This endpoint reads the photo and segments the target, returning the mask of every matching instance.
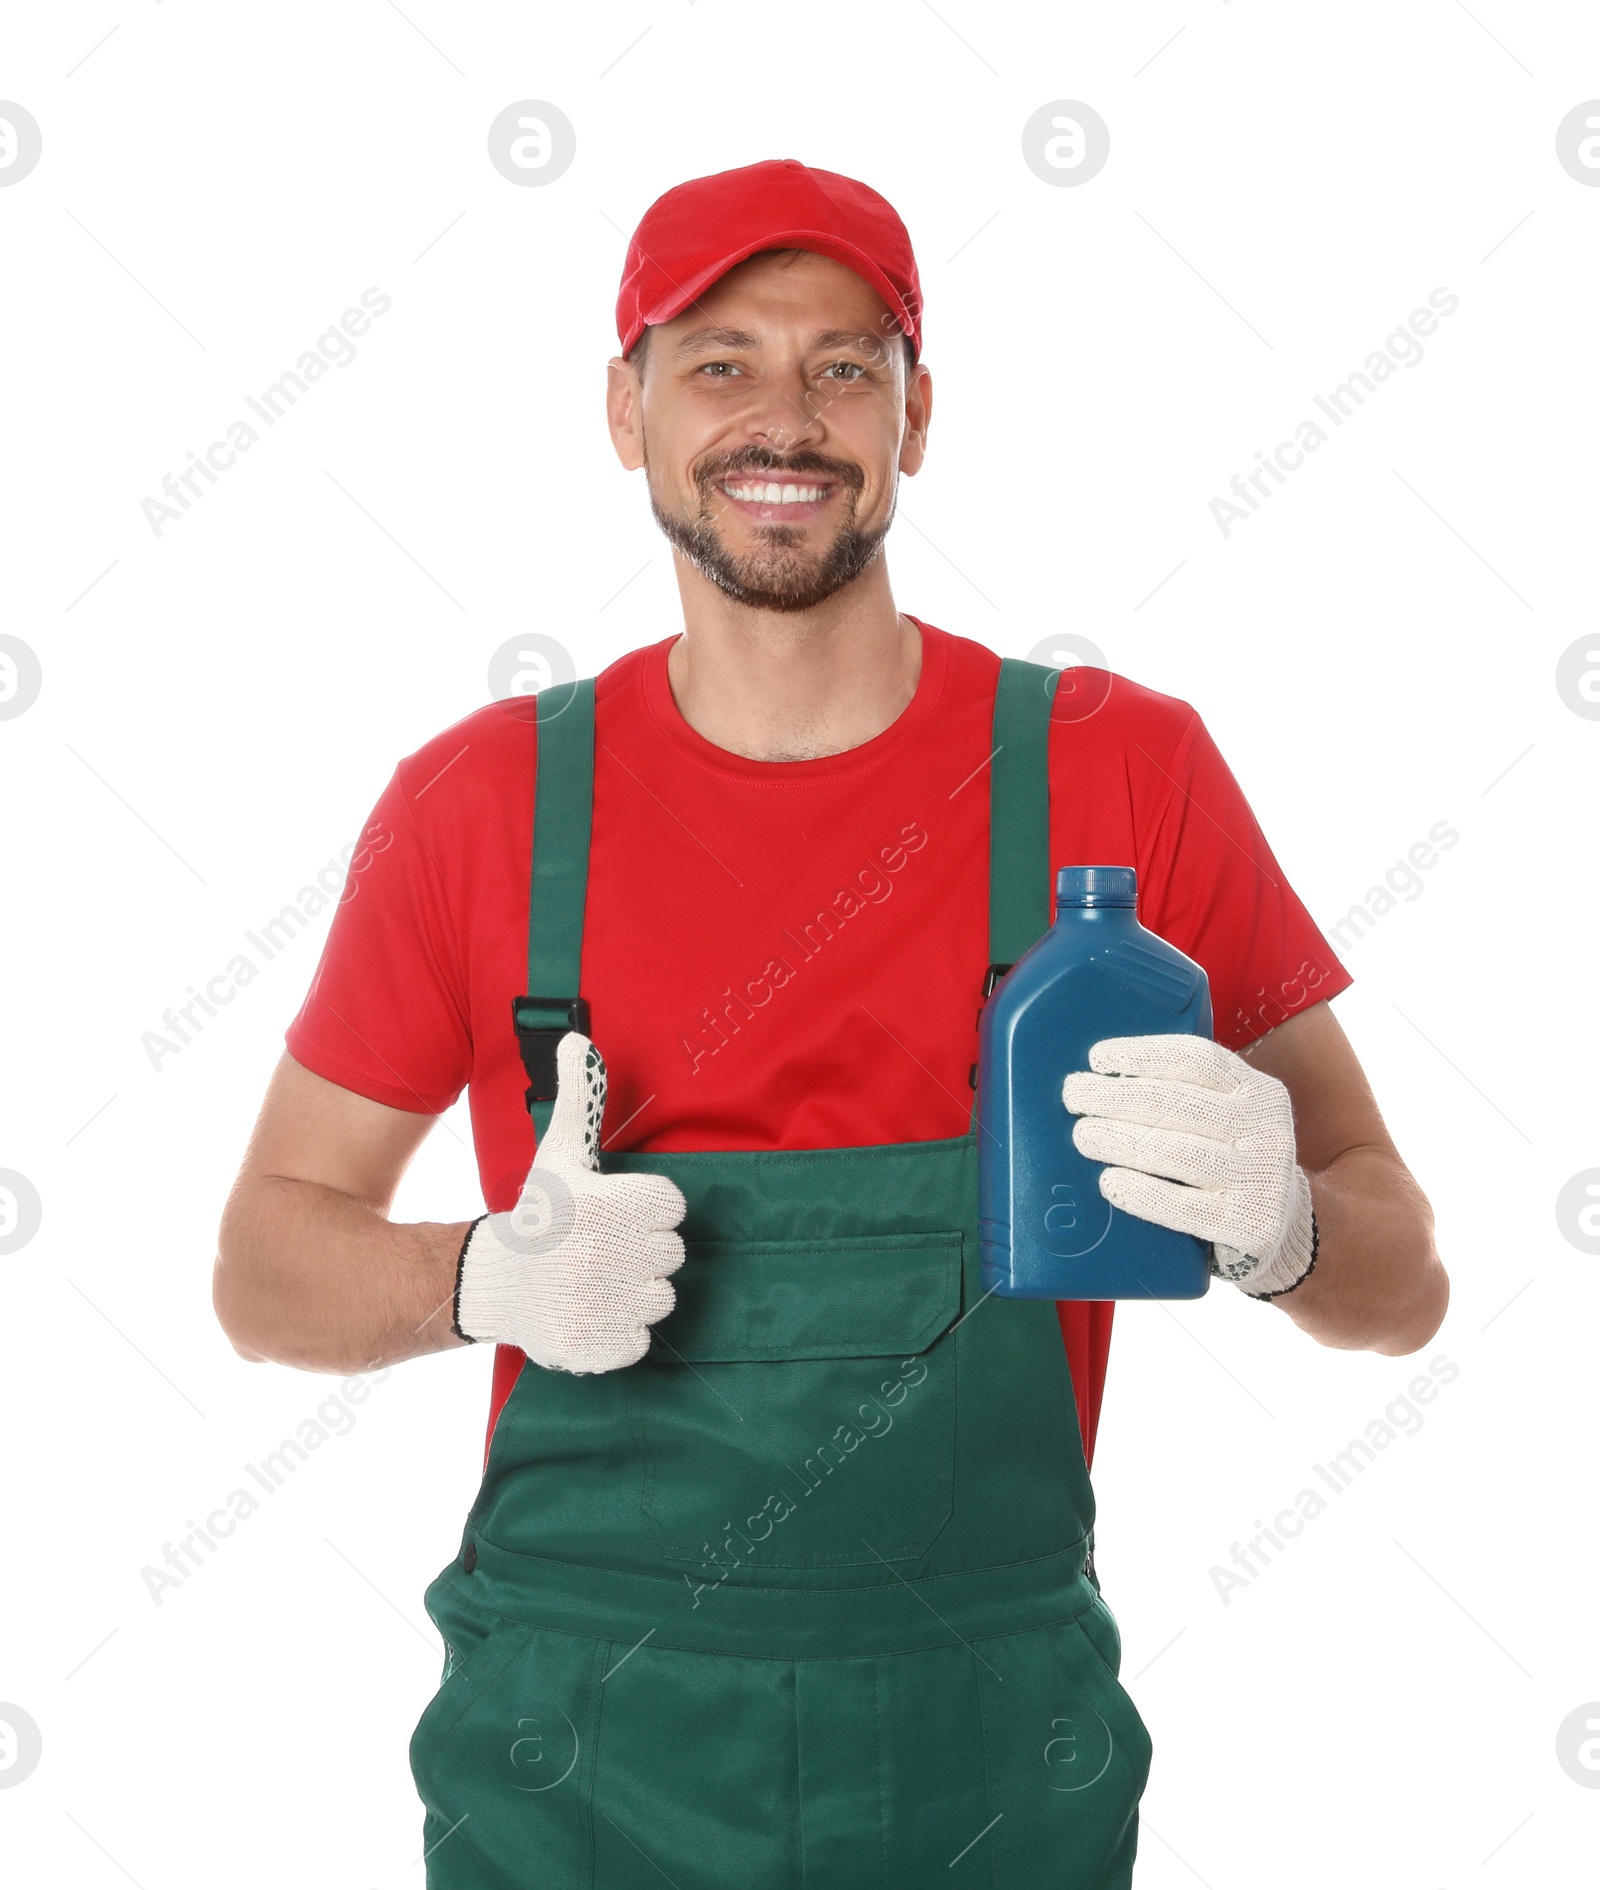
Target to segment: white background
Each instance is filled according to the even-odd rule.
[[[115,1],[19,10],[7,21],[0,86],[44,127],[39,167],[0,198],[2,629],[38,653],[43,693],[0,729],[6,919],[0,1161],[40,1191],[42,1231],[0,1262],[5,1485],[0,1693],[43,1728],[38,1770],[0,1796],[0,1865],[18,1886],[420,1886],[421,1821],[404,1754],[440,1662],[420,1593],[451,1553],[476,1485],[491,1363],[486,1349],[406,1365],[202,1568],[155,1606],[140,1573],[338,1387],[234,1356],[208,1305],[215,1225],[267,1078],[313,969],[326,914],[159,1072],[140,1039],[354,837],[396,759],[485,699],[488,657],[519,631],[560,638],[585,674],[676,627],[674,588],[640,488],[613,464],[599,406],[625,232],[679,179],[775,155],[864,176],[897,204],[918,245],[938,406],[929,467],[905,492],[890,561],[901,606],[1009,654],[1063,631],[1093,639],[1112,668],[1199,707],[1304,900],[1327,929],[1439,820],[1461,839],[1344,957],[1358,981],[1335,1005],[1436,1215],[1454,1298],[1439,1337],[1416,1359],[1330,1351],[1220,1285],[1198,1304],[1120,1309],[1096,1468],[1101,1576],[1126,1637],[1123,1674],[1156,1742],[1136,1880],[1143,1890],[1592,1884],[1600,1801],[1557,1764],[1557,1726],[1600,1692],[1594,1609],[1595,1259],[1558,1230],[1557,1190],[1600,1159],[1593,1099],[1594,776],[1599,729],[1557,694],[1557,656],[1594,629],[1596,308],[1600,199],[1556,162],[1556,124],[1600,89],[1600,15],[1576,4],[1205,1],[1039,12],[959,0],[772,8],[662,0],[587,10],[369,0],[228,7]],[[373,285],[393,307],[322,382],[158,539],[139,509]],[[1441,1353],[1459,1376],[1278,1561],[1223,1605],[1210,1573]],[[1460,308],[1258,512],[1224,538],[1208,508],[1441,286]],[[577,126],[577,161],[547,188],[515,188],[486,159],[489,121],[524,98],[555,101]],[[1110,125],[1110,162],[1079,188],[1046,185],[1021,160],[1021,126],[1052,99],[1087,100]],[[402,1216],[458,1220],[481,1210],[462,1107],[439,1124],[402,1190]]]

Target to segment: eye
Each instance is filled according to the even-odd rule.
[[[724,361],[714,361],[703,364],[699,371],[711,378],[728,378],[739,371],[735,363]]]
[[[866,370],[861,364],[848,361],[837,361],[824,370],[825,377],[840,376],[849,384],[865,374]]]

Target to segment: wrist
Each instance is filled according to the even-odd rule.
[[[1293,1201],[1284,1237],[1271,1263],[1242,1287],[1248,1296],[1263,1300],[1278,1299],[1295,1290],[1311,1273],[1319,1254],[1320,1236],[1309,1180],[1304,1170],[1296,1165]]]
[[[467,1259],[467,1251],[475,1232],[489,1217],[487,1213],[466,1225],[459,1246],[455,1270],[454,1287],[451,1302],[450,1330],[456,1337],[467,1343],[480,1343],[478,1338],[462,1329],[461,1320],[462,1285]]]
[[[1290,1285],[1273,1291],[1252,1296],[1264,1299],[1276,1299],[1294,1291],[1309,1277],[1315,1266],[1318,1257],[1320,1242],[1320,1234],[1314,1210],[1311,1219],[1311,1247],[1310,1258],[1304,1272]]]

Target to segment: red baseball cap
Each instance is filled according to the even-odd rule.
[[[881,195],[854,179],[787,160],[770,160],[684,182],[657,199],[643,216],[630,242],[617,305],[617,328],[624,356],[647,327],[672,320],[718,279],[759,250],[799,247],[827,256],[854,271],[875,289],[920,355],[922,307],[918,274],[908,232],[895,210]]]

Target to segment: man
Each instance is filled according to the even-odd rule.
[[[1112,1309],[984,1297],[978,1282],[972,1068],[986,970],[1015,961],[1047,923],[1051,864],[1112,861],[1137,866],[1142,920],[1208,969],[1219,1041],[1152,1036],[1097,1043],[1090,1072],[1064,1072],[1063,1120],[1124,1210],[1212,1241],[1214,1272],[1328,1345],[1407,1353],[1432,1337],[1448,1297],[1426,1202],[1400,1160],[1327,999],[1350,982],[1289,886],[1194,710],[1119,677],[1014,664],[896,610],[882,551],[899,481],[923,463],[932,405],[912,247],[894,210],[866,186],[784,160],[689,182],[655,203],[630,244],[606,405],[612,438],[674,548],[684,630],[581,683],[482,708],[404,761],[377,806],[359,897],[341,906],[225,1215],[215,1284],[218,1314],[240,1353],[319,1371],[361,1370],[469,1342],[498,1342],[487,1469],[458,1554],[427,1595],[449,1649],[445,1678],[411,1742],[434,1886],[749,1884],[1127,1886],[1151,1741],[1118,1677],[1119,1635],[1094,1573],[1088,1472]],[[429,1126],[467,1087],[488,1215],[445,1225],[391,1222],[394,1189]],[[1003,383],[1030,397],[1020,358]]]

